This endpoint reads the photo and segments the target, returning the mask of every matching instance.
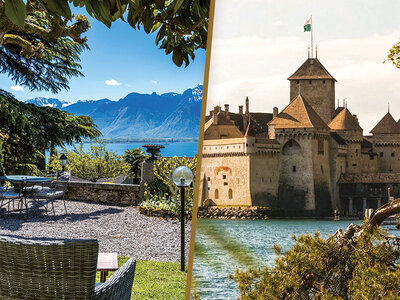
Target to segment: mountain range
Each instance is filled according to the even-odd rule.
[[[197,138],[199,133],[199,126],[203,85],[198,85],[197,87],[188,89],[181,94],[172,92],[159,95],[155,93],[149,94],[131,93],[122,98],[117,101],[113,101],[109,99],[91,100],[79,101],[75,103],[70,103],[54,98],[48,98],[38,97],[24,101],[27,103],[32,103],[39,106],[49,106],[67,111],[76,115],[89,115],[97,125],[104,138],[140,139],[147,138],[151,139],[158,138]]]

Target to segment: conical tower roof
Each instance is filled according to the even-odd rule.
[[[398,134],[400,134],[400,118],[396,124],[394,132]]]
[[[375,134],[384,133],[396,133],[393,131],[395,131],[397,124],[392,115],[391,115],[389,111],[378,123],[371,131],[371,133]]]
[[[301,95],[299,95],[270,122],[268,123],[271,125],[275,125],[275,128],[320,128],[327,129],[329,128],[323,120],[319,116],[314,110],[304,99]]]
[[[357,130],[362,131],[362,129],[359,124],[358,120],[353,116],[347,108],[344,108],[336,115],[334,119],[332,119],[328,125],[332,130]]]
[[[308,58],[297,70],[294,74],[289,77],[288,80],[312,79],[325,79],[332,80],[336,81],[336,79],[331,75],[317,58]]]

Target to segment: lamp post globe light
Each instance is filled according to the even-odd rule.
[[[64,152],[60,157],[59,160],[60,164],[62,167],[62,171],[64,172],[66,164],[67,164],[68,160]]]
[[[181,225],[181,271],[185,271],[185,202],[184,204],[185,198],[185,187],[188,187],[192,183],[193,179],[193,175],[192,171],[188,168],[184,166],[180,166],[173,171],[172,178],[173,181],[176,186],[180,187],[181,201],[181,213],[180,217]]]

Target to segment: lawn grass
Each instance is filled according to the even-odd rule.
[[[185,299],[185,294],[186,278],[187,272],[180,272],[180,263],[166,262],[160,262],[144,260],[137,260],[135,275],[133,286],[132,299]],[[129,258],[127,257],[118,257],[118,264],[120,268]],[[97,272],[96,282],[99,282],[101,273]],[[112,273],[110,271],[108,278]]]

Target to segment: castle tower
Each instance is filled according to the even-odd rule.
[[[325,68],[317,58],[308,58],[296,72],[287,79],[290,81],[290,101],[296,98],[299,93],[302,95],[322,119],[326,124],[330,122],[334,116],[335,104],[335,84],[336,80]]]
[[[379,164],[380,172],[389,173],[393,172],[397,173],[400,172],[400,128],[400,119],[397,123],[389,111],[378,123],[371,131],[373,135],[373,149],[378,155]]]

